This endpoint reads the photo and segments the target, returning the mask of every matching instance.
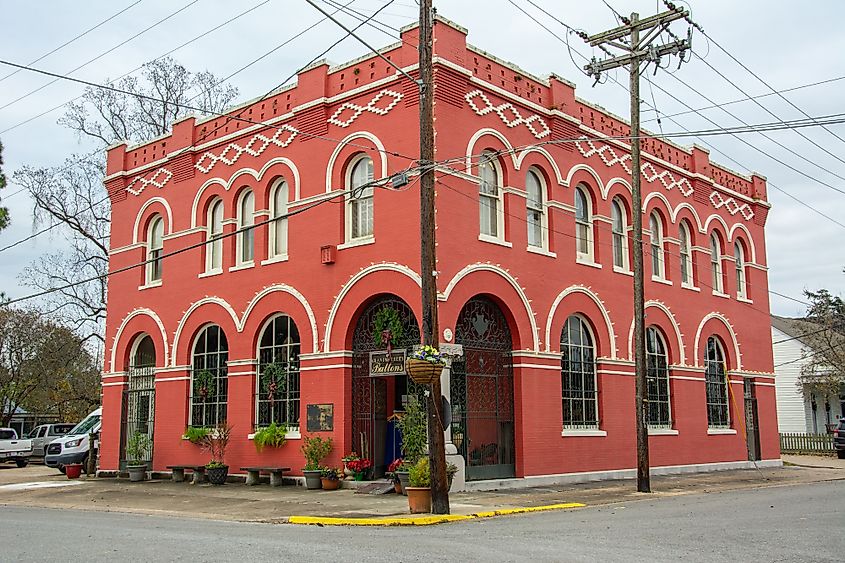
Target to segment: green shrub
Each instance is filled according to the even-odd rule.
[[[277,425],[274,421],[267,427],[261,428],[256,431],[253,440],[256,449],[259,453],[266,447],[282,447],[286,442],[286,434],[288,429],[285,424]]]
[[[320,468],[320,462],[329,455],[333,448],[333,443],[332,438],[323,438],[318,436],[304,437],[301,450],[305,457],[306,461],[305,470],[316,470]]]
[[[416,464],[419,459],[425,456],[427,449],[427,414],[425,406],[416,398],[411,398],[406,407],[405,413],[398,422],[398,426],[402,436],[402,451],[405,462],[411,464]]]
[[[415,487],[430,487],[431,480],[430,477],[429,457],[421,457],[415,465],[409,470],[409,478],[410,486]]]
[[[190,426],[186,428],[184,433],[184,437],[191,442],[195,444],[199,444],[211,431],[211,429],[207,427],[198,427]]]
[[[127,441],[125,449],[128,465],[143,465],[151,448],[151,442],[149,437],[146,433],[135,432]]]

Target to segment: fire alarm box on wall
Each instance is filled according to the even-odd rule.
[[[333,264],[335,261],[336,249],[338,248],[334,245],[326,245],[321,247],[321,264]]]

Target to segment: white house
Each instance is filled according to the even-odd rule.
[[[845,388],[839,396],[833,395],[825,397],[810,393],[805,397],[798,385],[801,368],[809,362],[804,356],[812,349],[802,337],[820,329],[819,325],[800,319],[786,318],[772,315],[772,337],[776,383],[778,427],[780,433],[799,433],[822,434],[826,432],[826,425],[838,421],[845,410]]]

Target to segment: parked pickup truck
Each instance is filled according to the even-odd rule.
[[[44,457],[47,445],[58,438],[65,436],[74,428],[75,424],[70,423],[58,423],[56,424],[47,424],[38,426],[31,431],[27,438],[32,441],[32,455],[35,457]]]
[[[31,440],[25,439],[19,439],[16,430],[9,428],[0,428],[0,463],[14,461],[19,468],[25,467],[32,453],[32,445]]]

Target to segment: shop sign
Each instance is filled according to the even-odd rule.
[[[406,373],[405,369],[406,351],[402,349],[400,350],[393,350],[388,354],[387,350],[370,352],[370,376],[374,377],[402,375]]]

